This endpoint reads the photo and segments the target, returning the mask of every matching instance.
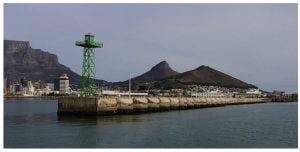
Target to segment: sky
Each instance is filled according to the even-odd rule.
[[[103,43],[104,47],[96,50],[96,78],[112,82],[127,80],[130,76],[135,77],[149,70],[153,66],[161,61],[167,61],[174,70],[180,72],[188,71],[203,65],[207,65],[241,80],[255,85],[266,91],[283,90],[292,93],[298,91],[298,69],[297,8],[297,4],[4,4],[4,39],[13,40],[29,41],[32,48],[41,49],[57,55],[60,63],[64,64],[77,73],[81,75],[82,61],[82,48],[75,46],[75,41],[83,40],[86,33],[94,34],[96,40]]]

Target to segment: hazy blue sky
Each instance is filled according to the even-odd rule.
[[[184,72],[196,68],[201,65],[207,65],[244,81],[254,84],[263,89],[268,90],[278,89],[293,92],[297,91],[298,76],[297,57],[297,4],[4,4],[4,39],[30,41],[32,47],[41,49],[58,55],[60,62],[81,75],[82,59],[82,48],[76,47],[74,43],[78,40],[83,40],[83,35],[89,32],[95,34],[95,39],[104,43],[104,48],[96,50],[96,56],[97,78],[109,81],[122,81],[128,79],[130,72],[132,76],[140,75],[162,60],[166,60],[175,71]]]

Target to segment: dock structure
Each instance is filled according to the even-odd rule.
[[[286,95],[288,96],[279,96],[275,97],[277,96],[272,97],[272,102],[291,102],[298,101],[298,96],[290,95]]]
[[[58,115],[104,115],[127,114],[140,113],[165,111],[174,110],[180,110],[200,108],[221,106],[243,104],[250,104],[271,102],[273,100],[269,98],[201,98],[167,97],[60,97],[58,100]]]
[[[245,104],[258,103],[271,102],[271,98],[199,98],[169,97],[151,97],[145,96],[149,94],[139,94],[144,96],[135,97],[133,97],[131,91],[131,77],[129,80],[129,88],[128,97],[121,97],[119,92],[117,97],[113,96],[101,97],[96,97],[96,88],[95,72],[96,74],[95,65],[95,57],[94,48],[102,48],[103,44],[94,40],[94,35],[87,33],[85,37],[84,41],[78,41],[74,44],[77,46],[83,47],[83,59],[82,74],[80,84],[80,97],[74,97],[70,96],[58,98],[58,114],[91,115],[102,115],[125,114],[153,112],[188,109],[208,107],[212,107],[229,105],[236,104]],[[105,92],[109,95],[116,95],[112,92]]]

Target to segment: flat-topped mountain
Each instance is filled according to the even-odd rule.
[[[25,41],[4,40],[4,77],[12,81],[18,81],[22,77],[26,77],[26,79],[34,81],[43,80],[41,81],[53,83],[54,79],[59,77],[63,73],[67,73],[70,80],[70,83],[78,85],[80,80],[80,75],[79,75],[66,66],[59,63],[57,56],[48,52],[44,51],[40,49],[35,49],[31,48],[30,43]],[[98,80],[98,82],[102,83],[106,83],[106,81]]]

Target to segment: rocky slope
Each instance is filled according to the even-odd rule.
[[[157,64],[148,71],[147,72],[143,74],[138,76],[131,79],[131,84],[132,82],[133,87],[136,87],[136,85],[142,85],[151,83],[157,81],[161,80],[161,79],[176,75],[179,73],[175,71],[169,66],[169,64],[165,61],[163,61]],[[116,82],[115,81],[114,86],[127,86],[128,84],[128,80],[121,82]]]
[[[26,79],[34,81],[41,80],[47,82],[53,83],[54,78],[58,78],[62,73],[67,73],[72,84],[78,85],[80,80],[80,75],[74,72],[69,68],[64,65],[60,64],[56,55],[50,53],[39,49],[35,49],[31,48],[30,43],[25,41],[4,40],[4,77],[11,81],[18,81],[22,77],[26,77]],[[106,81],[98,80],[100,84],[106,83]]]
[[[21,77],[25,77],[29,80],[35,81],[40,80],[47,82],[53,83],[54,78],[58,78],[63,73],[67,73],[72,84],[78,85],[80,80],[80,76],[69,68],[59,63],[57,56],[39,49],[32,49],[29,42],[21,41],[4,40],[4,77],[11,81],[18,81]],[[166,61],[162,61],[143,74],[139,76],[132,78],[132,90],[159,89],[186,88],[186,86],[195,84],[202,85],[210,85],[226,87],[249,88],[256,88],[256,86],[246,83],[231,76],[216,70],[207,66],[201,66],[193,70],[182,73],[179,73],[173,70]],[[109,83],[103,80],[97,80],[98,84],[109,86],[113,88],[120,87],[128,90],[128,81]]]
[[[143,74],[132,79],[132,83],[147,82],[155,81],[158,80],[172,76],[178,74],[178,72],[174,71],[169,65],[166,61],[162,61],[150,69],[150,70]]]
[[[203,85],[210,86],[208,85],[217,86],[232,88],[257,88],[256,86],[247,83],[219,71],[209,67],[210,66],[201,66],[193,70],[189,71],[173,76],[167,78],[159,81],[154,84],[155,88],[183,88],[187,85],[192,85],[194,84]]]
[[[188,85],[203,85],[210,86],[208,85],[217,86],[232,88],[257,88],[256,86],[247,83],[214,69],[207,66],[201,66],[193,70],[182,73],[179,73],[171,69],[169,65],[166,61],[162,61],[156,65],[147,72],[141,75],[136,77],[131,80],[132,84],[132,89],[135,90],[161,89],[168,89],[187,88]],[[127,81],[114,83],[114,87],[119,87],[123,90],[128,90],[128,79]]]

